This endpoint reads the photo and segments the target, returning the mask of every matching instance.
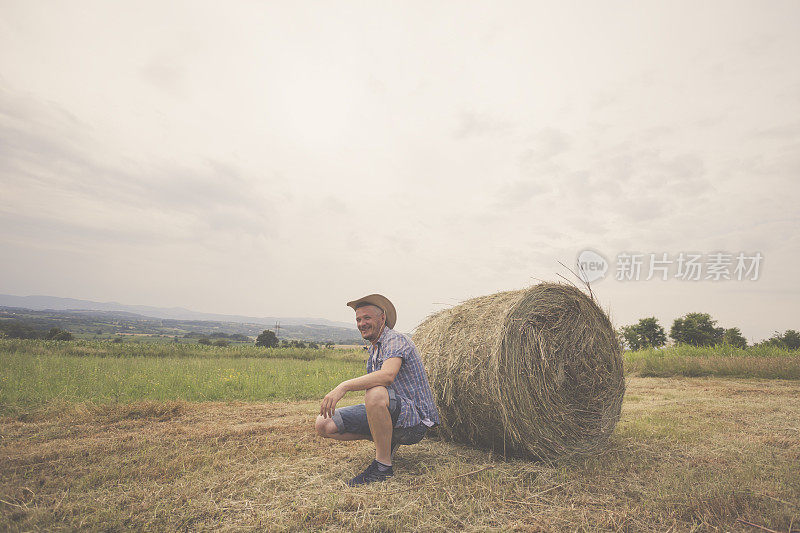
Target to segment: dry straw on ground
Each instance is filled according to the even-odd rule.
[[[492,449],[507,455],[521,455],[546,460],[578,453],[592,453],[603,445],[619,418],[625,386],[621,350],[609,319],[593,300],[573,285],[542,283],[525,290],[505,292],[472,299],[431,316],[416,329],[414,340],[422,355],[442,419],[441,434],[449,439]]]

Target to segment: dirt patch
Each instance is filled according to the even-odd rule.
[[[140,420],[144,419],[158,421],[165,421],[170,420],[179,416],[186,410],[186,402],[179,402],[175,401],[165,402],[144,401],[127,404],[110,404],[100,405],[93,408],[93,413],[96,419],[105,421],[109,423],[124,420]]]

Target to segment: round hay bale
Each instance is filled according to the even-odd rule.
[[[513,291],[475,298],[430,316],[416,330],[413,339],[422,356],[442,420],[439,430],[444,437],[455,441],[492,449],[506,455],[521,455],[545,460],[572,454],[594,452],[607,440],[619,418],[625,386],[621,348],[609,319],[593,300],[573,285],[542,283],[525,290]]]

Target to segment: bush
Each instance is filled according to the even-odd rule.
[[[269,330],[265,330],[256,338],[255,346],[271,348],[277,347],[279,343],[278,339],[276,335],[273,331]]]
[[[72,334],[68,331],[55,327],[50,329],[45,338],[48,340],[71,341],[73,338]]]

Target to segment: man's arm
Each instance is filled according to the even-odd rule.
[[[343,382],[326,395],[322,402],[320,413],[324,418],[328,418],[332,416],[335,410],[335,407],[339,400],[349,391],[365,390],[377,386],[382,386],[387,387],[392,384],[402,364],[402,357],[393,357],[384,361],[381,369]]]

